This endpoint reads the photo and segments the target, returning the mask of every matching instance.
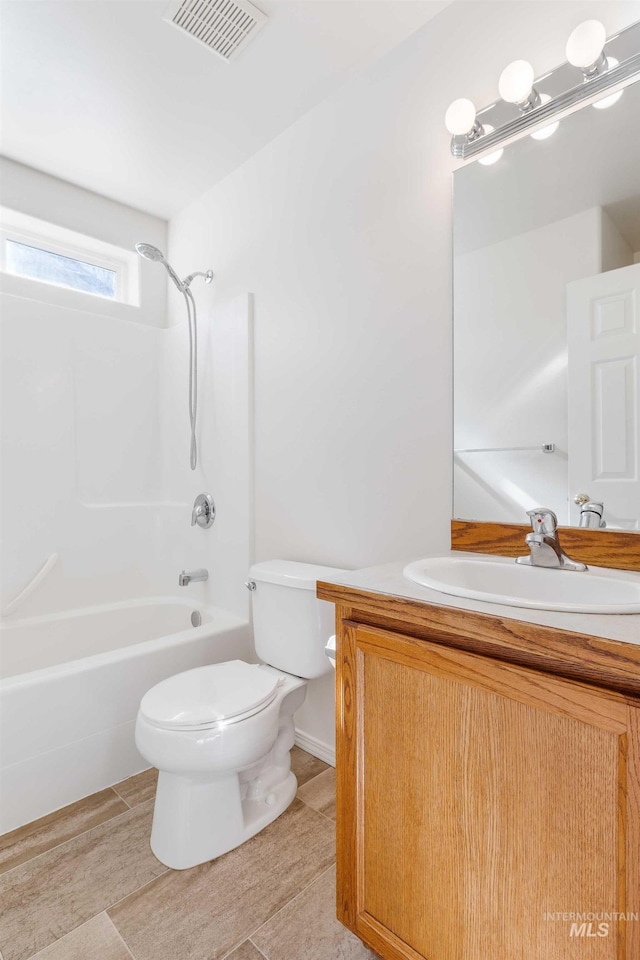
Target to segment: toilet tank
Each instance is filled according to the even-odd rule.
[[[253,623],[256,651],[260,661],[300,678],[313,679],[331,671],[332,667],[324,652],[329,639],[335,632],[335,609],[333,604],[316,598],[316,580],[329,580],[347,571],[330,567],[291,561],[275,560],[254,564],[248,574],[256,586],[252,593]]]

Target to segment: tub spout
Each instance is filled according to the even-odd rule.
[[[193,581],[207,581],[209,575],[206,569],[201,568],[194,571],[188,572],[184,570],[179,574],[179,586],[186,586]]]

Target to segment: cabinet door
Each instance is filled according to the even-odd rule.
[[[640,704],[616,693],[438,645],[347,622],[342,627],[339,645],[337,759],[338,791],[338,917],[383,957],[437,960],[638,960],[640,956],[640,757]]]

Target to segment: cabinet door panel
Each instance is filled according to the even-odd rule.
[[[384,956],[452,960],[637,960],[639,922],[593,921],[563,920],[557,914],[617,914],[639,909],[637,867],[630,858],[638,839],[630,834],[637,821],[637,742],[627,735],[639,709],[619,695],[459,651],[352,624],[345,632],[343,668],[356,686],[348,710],[354,713],[356,734],[350,770],[339,770],[340,808],[357,812],[357,827],[347,863],[340,853],[339,873],[349,889],[351,925]]]

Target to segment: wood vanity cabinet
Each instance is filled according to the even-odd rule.
[[[632,645],[320,583],[318,595],[337,604],[337,838],[338,918],[382,957],[401,960],[640,960],[640,648]],[[637,919],[615,919],[635,912]]]

